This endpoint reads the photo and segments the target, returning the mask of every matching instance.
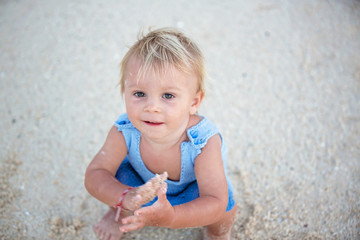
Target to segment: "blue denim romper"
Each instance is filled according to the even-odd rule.
[[[183,204],[199,197],[199,192],[194,169],[195,158],[201,153],[201,149],[205,146],[209,138],[219,133],[218,128],[206,118],[202,117],[203,119],[196,125],[188,129],[187,134],[190,141],[181,143],[181,173],[179,181],[165,180],[168,186],[167,193],[167,197],[172,206]],[[115,123],[115,125],[123,134],[127,145],[128,153],[118,170],[115,177],[122,183],[129,186],[134,187],[142,185],[156,175],[149,170],[148,170],[141,158],[140,151],[140,133],[132,124],[128,118],[126,113],[119,117]],[[227,180],[229,196],[227,211],[229,211],[234,207],[235,203],[233,196],[233,188],[229,178],[228,179],[226,168],[226,148],[224,142],[222,145],[222,158],[224,162],[225,172]],[[154,200],[144,205],[145,206],[151,206],[157,199],[156,197]]]

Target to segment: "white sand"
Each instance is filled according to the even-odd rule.
[[[102,144],[111,125],[124,108],[117,84],[119,71],[118,65],[128,46],[133,43],[140,29],[168,26],[179,27],[198,42],[206,56],[209,75],[207,98],[200,110],[221,128],[228,144],[229,153],[228,168],[236,190],[239,212],[232,239],[360,239],[360,12],[360,2],[354,0],[258,1],[165,1],[42,1],[29,1],[0,1],[0,10],[0,239],[95,239],[91,226],[106,211],[106,207],[90,196],[83,187],[84,172],[87,165]],[[201,229],[174,230],[146,228],[140,231],[125,235],[125,239],[200,239]]]

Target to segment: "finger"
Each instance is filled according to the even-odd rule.
[[[143,185],[139,187],[139,191],[138,194],[140,194],[147,191],[153,187],[153,182],[152,184],[151,180],[150,180]]]
[[[167,188],[167,184],[164,182],[161,186],[159,190],[158,191],[158,201],[160,200],[164,200],[168,198],[166,198]]]
[[[162,184],[160,190],[162,194],[166,194],[168,186],[166,182],[165,182],[163,183]]]
[[[129,216],[125,218],[122,219],[122,224],[126,225],[127,224],[132,224],[136,223],[143,222],[143,217],[140,215],[132,215],[134,216]]]
[[[144,216],[148,215],[152,213],[152,206],[147,206],[149,207],[144,207],[139,209],[134,212],[134,216],[141,217],[139,216]]]
[[[138,194],[142,195],[146,194],[145,195],[149,193],[149,192],[153,192],[154,190],[152,189],[156,188],[156,182],[152,179],[150,179],[150,180],[141,186],[139,188]]]
[[[153,176],[153,178],[149,180],[149,182],[153,182],[153,184],[157,185],[163,182],[167,179],[168,175],[167,172],[165,172],[160,175],[156,174],[154,178]]]
[[[140,223],[136,223],[120,226],[119,228],[121,232],[129,232],[137,230],[142,228],[143,226],[144,228],[144,224],[141,221]]]
[[[161,181],[165,181],[168,177],[168,173],[166,172],[164,172],[164,173],[160,175],[160,177]]]

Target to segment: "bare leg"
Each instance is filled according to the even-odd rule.
[[[231,236],[231,230],[236,216],[237,210],[237,205],[235,205],[231,211],[225,213],[224,217],[219,221],[218,222],[213,224],[206,227],[204,233],[204,240],[230,240]]]
[[[163,174],[155,177],[145,184],[139,187],[131,189],[125,196],[123,200],[123,208],[120,215],[120,219],[132,215],[134,211],[141,207],[144,204],[150,201],[155,198],[160,187],[161,183],[165,181],[167,177],[167,173]],[[94,230],[98,238],[102,240],[118,240],[122,237],[122,233],[119,228],[121,225],[121,220],[118,222],[115,221],[116,212],[117,210],[111,207],[109,210],[102,218],[94,227]]]
[[[115,221],[116,209],[112,208],[111,207],[108,211],[102,218],[94,227],[94,233],[95,231],[97,237],[102,240],[118,240],[121,238],[122,234],[119,229],[119,223]]]

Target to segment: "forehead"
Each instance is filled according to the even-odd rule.
[[[153,65],[155,66],[144,67],[140,59],[133,56],[129,61],[126,68],[125,77],[125,86],[136,86],[146,84],[154,84],[159,85],[163,87],[176,87],[183,86],[190,89],[197,86],[197,78],[193,72],[189,73],[185,73],[179,70],[172,65],[165,66],[161,66]]]

